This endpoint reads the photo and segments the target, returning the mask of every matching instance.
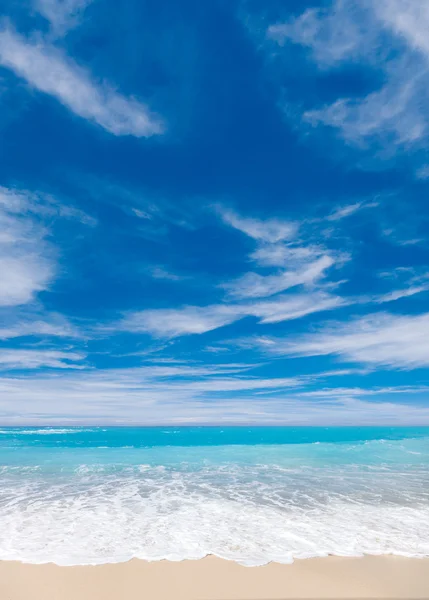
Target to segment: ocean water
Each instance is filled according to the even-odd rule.
[[[35,563],[52,562],[64,565],[127,561],[134,557],[151,560],[168,559],[172,560],[193,559],[212,554],[248,565],[258,565],[273,561],[288,563],[295,559],[332,554],[350,556],[387,553],[418,557],[429,556],[429,428],[181,427],[133,428],[0,428],[0,559]]]

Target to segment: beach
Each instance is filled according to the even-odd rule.
[[[359,558],[330,557],[299,560],[290,565],[271,563],[261,567],[247,567],[210,556],[200,560],[175,562],[164,561],[148,562],[135,559],[125,563],[91,566],[60,567],[52,564],[35,565],[4,561],[0,563],[0,599],[5,600],[139,600],[145,598],[152,600],[264,600],[330,598],[345,598],[416,599],[429,598],[429,559],[414,559],[390,556],[367,556]]]

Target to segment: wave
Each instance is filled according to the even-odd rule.
[[[331,555],[394,554],[413,557],[429,556],[429,447],[426,439],[373,441],[358,443],[246,446],[130,447],[105,448],[102,436],[96,446],[86,447],[81,438],[74,438],[75,446],[61,448],[67,437],[36,442],[31,436],[17,441],[7,451],[2,447],[0,498],[0,560],[16,560],[33,563],[52,562],[65,565],[94,564],[125,561],[135,558],[150,560],[175,560],[196,559],[211,554],[247,565],[257,565],[272,562],[288,563],[295,559]],[[35,435],[90,431],[86,429],[52,427],[0,430]],[[8,437],[2,437],[2,444],[8,444]]]
[[[429,513],[427,508],[419,510],[401,507],[355,505],[345,502],[337,502],[325,508],[320,507],[311,511],[291,510],[238,503],[230,499],[186,498],[174,496],[146,501],[136,498],[131,489],[122,489],[122,497],[109,498],[99,497],[94,504],[88,498],[55,500],[41,504],[25,514],[16,511],[5,521],[0,536],[0,559],[37,563],[53,562],[62,565],[94,564],[122,562],[135,558],[150,560],[173,560],[198,559],[210,554],[249,566],[262,565],[270,562],[289,563],[296,559],[333,555],[344,556],[360,556],[364,554],[393,554],[412,557],[429,557]]]
[[[23,429],[18,428],[14,429],[0,429],[0,434],[9,435],[54,435],[71,434],[96,431],[93,429],[69,428],[52,428],[30,429]]]
[[[196,559],[211,554],[250,566],[272,562],[289,563],[295,559],[329,555],[358,556],[365,554],[394,554],[413,557],[429,556],[429,475],[421,471],[393,470],[364,471],[354,467],[292,470],[274,469],[275,465],[202,467],[196,472],[143,464],[116,469],[108,465],[89,463],[78,467],[73,472],[53,471],[51,475],[35,470],[9,470],[3,477],[0,489],[0,560],[16,560],[33,563],[53,562],[62,565],[95,564],[127,561],[133,558],[152,560],[175,560]]]

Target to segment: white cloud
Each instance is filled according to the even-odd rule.
[[[295,270],[285,271],[272,275],[260,275],[256,273],[248,273],[236,280],[222,285],[231,297],[237,299],[265,297],[273,295],[285,290],[291,288],[301,285],[313,285],[326,274],[324,272],[334,264],[334,260],[329,256],[323,256],[312,263],[304,264],[301,270]]]
[[[316,126],[322,124],[336,128],[347,142],[359,145],[374,141],[381,145],[384,152],[392,152],[395,147],[420,147],[426,145],[429,137],[429,45],[427,33],[429,25],[429,9],[426,0],[381,0],[377,2],[364,1],[358,4],[352,0],[334,0],[329,8],[307,10],[300,17],[269,27],[268,35],[282,45],[289,41],[311,48],[313,58],[320,68],[330,68],[348,61],[362,62],[382,71],[385,82],[382,87],[363,97],[351,98],[338,98],[334,103],[304,112],[304,119]]]
[[[250,255],[250,259],[260,266],[265,267],[282,266],[283,270],[268,274],[261,274],[253,272],[248,272],[235,280],[221,284],[220,287],[226,290],[229,297],[237,300],[249,298],[259,298],[271,296],[288,289],[298,286],[314,286],[324,278],[327,270],[335,264],[339,265],[347,257],[337,252],[331,252],[322,246],[304,242],[296,237],[303,224],[276,219],[262,220],[239,215],[222,207],[216,206],[217,210],[224,222],[250,237],[256,242],[257,248]]]
[[[191,382],[184,386],[191,392],[206,392],[217,393],[233,391],[238,392],[254,390],[280,390],[286,388],[292,388],[299,387],[302,383],[299,378],[277,378],[267,379],[253,378],[255,379],[247,378],[247,379],[238,377],[230,378],[217,378],[215,379]]]
[[[10,249],[8,250],[9,256],[0,255],[0,271],[2,274],[0,282],[0,306],[20,305],[30,302],[37,293],[47,288],[53,276],[53,272],[51,262],[43,257],[39,249],[33,243],[30,249],[29,244],[25,244],[25,248],[20,247],[16,247],[12,250],[15,254],[11,255]],[[30,253],[34,250],[36,254]]]
[[[288,240],[292,239],[296,236],[298,229],[298,224],[293,222],[273,218],[264,220],[241,216],[233,211],[218,206],[216,210],[226,224],[240,231],[250,237],[258,241],[274,243],[284,240]]]
[[[295,239],[300,225],[278,219],[259,220],[255,218],[245,217],[217,205],[216,210],[225,223],[253,239],[257,247],[250,255],[251,260],[262,267],[283,266],[283,271],[269,274],[249,272],[235,280],[218,285],[228,293],[225,302],[204,306],[184,306],[177,308],[143,310],[129,313],[119,323],[103,328],[107,331],[116,329],[134,332],[146,332],[155,337],[170,338],[188,334],[201,334],[228,325],[247,317],[254,317],[261,323],[273,323],[300,318],[306,315],[343,306],[351,302],[326,291],[337,285],[331,282],[320,284],[327,270],[334,266],[340,266],[348,257],[343,253],[330,251],[322,246],[310,243],[305,245],[301,240]],[[282,291],[302,285],[304,291],[280,295]]]
[[[103,423],[181,424],[192,423],[239,423],[308,425],[405,424],[429,423],[429,407],[396,400],[411,394],[414,398],[420,393],[424,398],[427,390],[402,387],[399,391],[394,388],[375,390],[345,389],[326,391],[321,397],[304,396],[303,382],[299,378],[285,379],[262,379],[249,376],[237,378],[219,377],[214,367],[211,374],[192,376],[185,367],[181,375],[169,380],[162,376],[154,375],[150,367],[146,369],[69,371],[0,378],[0,415],[3,424],[32,423],[89,423],[100,424],[101,417]],[[367,395],[374,396],[369,403],[364,400]],[[383,401],[378,401],[376,395],[383,396]],[[256,394],[267,391],[268,396]],[[220,369],[228,368],[223,364]]]
[[[331,221],[338,221],[348,217],[363,209],[373,208],[379,206],[378,202],[370,202],[366,203],[360,202],[355,203],[351,204],[340,207],[334,210],[331,214],[326,217],[326,220]]]
[[[54,313],[32,312],[23,312],[16,309],[2,309],[0,312],[0,340],[4,340],[27,336],[58,337],[62,337],[79,338],[84,337],[80,331],[61,315]]]
[[[429,4],[424,0],[381,0],[373,5],[376,14],[382,23],[404,39],[412,48],[416,48],[429,57],[429,40],[428,36],[429,14]]]
[[[313,125],[321,123],[339,129],[343,137],[346,141],[360,145],[371,139],[377,138],[383,145],[390,143],[397,146],[411,146],[419,143],[427,137],[428,131],[428,117],[425,107],[425,102],[429,100],[426,87],[429,81],[429,74],[425,71],[404,62],[404,64],[396,64],[391,67],[391,76],[388,83],[380,90],[367,95],[363,100],[343,98],[330,105],[317,109],[305,112],[303,118]]]
[[[162,267],[158,266],[149,270],[151,276],[155,279],[174,281],[182,281],[188,279],[188,277],[183,275],[179,275],[170,272]]]
[[[35,0],[35,7],[39,13],[43,15],[50,23],[53,33],[57,35],[63,35],[70,29],[76,26],[79,21],[79,16],[92,0]]]
[[[150,366],[143,366],[125,371],[118,370],[118,372],[123,374],[127,373],[131,377],[140,377],[141,382],[145,381],[159,381],[166,378],[175,378],[179,377],[187,381],[192,378],[215,377],[215,381],[221,381],[218,376],[242,374],[258,365],[246,363],[222,363],[213,365],[209,364],[202,365],[197,363],[193,364],[192,361],[182,361],[155,359],[146,361],[152,363]],[[159,385],[167,385],[165,381]],[[173,380],[172,385],[176,385]]]
[[[187,306],[175,309],[155,309],[139,311],[129,314],[121,321],[110,328],[106,326],[105,330],[123,330],[136,333],[146,332],[156,337],[163,337],[170,338],[190,334],[202,334],[229,324],[246,317],[257,317],[260,323],[273,323],[300,318],[306,315],[326,310],[330,310],[346,304],[346,301],[337,296],[322,292],[311,292],[304,294],[290,294],[277,297],[273,300],[266,300],[253,302],[230,304],[216,304],[203,307],[197,306]]]
[[[240,317],[240,310],[233,306],[221,305],[213,305],[204,307],[191,306],[175,309],[156,309],[134,312],[126,316],[117,326],[120,329],[136,333],[141,332],[147,332],[156,337],[174,337],[187,334],[201,334],[231,323]]]
[[[276,323],[300,318],[304,316],[353,304],[384,303],[415,295],[429,289],[426,281],[409,281],[404,283],[402,288],[371,296],[340,297],[332,292],[341,282],[323,280],[328,269],[340,266],[351,257],[337,250],[331,251],[319,244],[306,243],[296,237],[299,228],[304,229],[304,223],[294,223],[292,229],[289,222],[271,219],[265,228],[266,221],[244,217],[218,206],[217,211],[225,222],[253,239],[257,247],[250,255],[251,260],[264,268],[281,265],[284,269],[268,274],[249,272],[234,280],[218,285],[228,293],[224,302],[203,306],[190,305],[174,308],[152,309],[130,312],[119,322],[100,328],[106,332],[120,330],[138,333],[147,333],[157,338],[171,338],[191,334],[202,334],[231,324],[247,317],[253,317],[261,324]],[[359,210],[375,206],[375,202],[365,204],[361,202],[335,209],[327,218],[337,222]],[[326,218],[307,221],[314,238],[314,223],[324,222]],[[280,294],[285,290],[299,286],[303,289],[294,293]],[[162,271],[160,275],[164,277],[170,276]],[[292,236],[296,236],[291,242],[287,239]]]
[[[353,204],[338,208],[327,217],[327,220],[335,221],[340,220],[353,214],[361,208],[362,204],[359,202]]]
[[[394,315],[385,313],[371,315],[355,320],[331,326],[326,326],[321,330],[313,334],[308,334],[289,340],[278,340],[271,343],[265,344],[266,349],[273,352],[292,356],[306,356],[337,355],[341,360],[398,369],[410,369],[429,366],[429,313],[413,316]]]
[[[26,214],[16,214],[15,196],[5,194],[4,190],[0,190],[0,270],[1,274],[0,283],[0,306],[11,306],[25,304],[33,300],[36,294],[41,291],[47,289],[53,278],[55,270],[51,247],[44,238],[46,231]],[[9,206],[8,199],[12,202]],[[12,210],[8,211],[10,205]]]
[[[63,205],[52,196],[23,190],[11,189],[0,187],[0,339],[33,335],[81,337],[80,333],[61,315],[54,313],[45,313],[37,301],[39,292],[49,291],[57,271],[57,251],[50,239],[54,231],[55,221],[63,219],[72,219],[85,226],[95,226],[96,220],[73,206]]]
[[[149,111],[145,105],[135,99],[124,97],[105,84],[99,84],[91,79],[87,72],[62,55],[54,47],[43,42],[34,43],[27,40],[9,28],[2,28],[0,32],[0,64],[9,69],[40,91],[52,96],[77,115],[96,123],[114,135],[132,135],[138,137],[147,137],[162,133],[164,128],[160,119]]]
[[[389,292],[373,296],[368,299],[362,298],[362,301],[372,302],[376,304],[380,304],[395,301],[399,299],[409,297],[429,291],[429,274],[424,270],[420,268],[404,267],[399,267],[390,271],[381,272],[377,275],[383,279],[398,282],[401,287],[389,291]]]
[[[301,397],[325,398],[340,398],[344,397],[349,398],[363,398],[369,396],[382,396],[394,394],[405,394],[409,395],[422,394],[429,395],[429,386],[391,386],[389,387],[365,388],[354,387],[356,388],[342,388],[338,387],[334,388],[323,388],[315,390],[299,392],[297,395]]]
[[[283,321],[298,319],[307,315],[323,311],[332,310],[347,305],[348,301],[340,297],[324,292],[311,292],[303,294],[288,294],[283,296],[279,296],[270,301],[261,301],[249,306],[249,314],[260,318],[260,323],[275,323]]]
[[[83,211],[75,207],[68,204],[59,202],[56,198],[48,194],[35,192],[27,190],[11,189],[0,186],[0,210],[7,210],[7,212],[15,214],[25,214],[38,216],[51,219],[59,218],[75,220],[85,225],[93,227],[97,224],[96,219]]]
[[[37,349],[2,349],[0,352],[0,369],[6,370],[19,369],[38,369],[42,367],[46,367],[58,369],[70,369],[83,368],[83,365],[79,364],[86,356],[75,352],[66,352],[53,350]]]
[[[268,37],[272,39],[282,46],[289,40],[307,47],[312,51],[314,59],[322,66],[330,66],[346,59],[357,58],[363,49],[363,35],[368,33],[361,23],[361,11],[348,0],[336,0],[334,10],[309,8],[301,16],[269,26],[267,32]]]
[[[250,258],[259,265],[265,267],[279,266],[280,267],[303,266],[316,260],[324,256],[327,252],[325,247],[312,244],[301,246],[294,244],[276,243],[272,244],[268,243],[263,243],[258,245],[255,251],[251,253]]]
[[[399,299],[412,296],[429,290],[429,284],[411,287],[403,289],[394,290],[388,293],[379,296],[374,298],[373,301],[376,303],[384,303],[398,300]]]

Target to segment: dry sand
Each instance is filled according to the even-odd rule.
[[[32,565],[13,562],[0,562],[0,600],[200,600],[266,600],[314,598],[429,598],[429,559],[411,559],[389,556],[369,557],[361,558],[347,558],[333,557],[295,561],[292,565],[271,564],[263,567],[244,567],[232,562],[210,557],[197,561],[185,561],[177,563],[165,561],[150,563],[138,560],[120,564],[94,566],[60,567],[53,565]]]

